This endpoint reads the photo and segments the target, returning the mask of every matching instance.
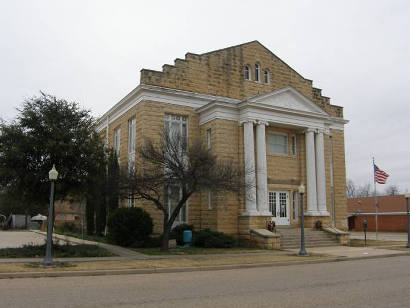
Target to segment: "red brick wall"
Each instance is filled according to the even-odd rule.
[[[382,215],[384,216],[378,215],[378,231],[397,232],[407,232],[407,215]],[[356,231],[363,231],[362,223],[364,219],[367,219],[368,226],[367,231],[375,231],[375,216],[353,216],[349,218],[349,230]]]

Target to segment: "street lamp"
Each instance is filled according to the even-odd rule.
[[[409,207],[409,203],[410,193],[406,193],[404,196],[406,200],[407,219],[408,225],[407,229],[408,237],[407,248],[410,248],[410,222]]]
[[[49,172],[49,180],[51,181],[50,200],[48,216],[47,236],[46,249],[46,253],[45,258],[43,262],[43,265],[47,266],[51,266],[52,264],[52,238],[54,214],[54,193],[55,181],[58,177],[58,173],[56,169],[54,164],[53,167]]]
[[[299,255],[303,256],[307,255],[307,253],[305,247],[304,225],[304,211],[303,200],[303,196],[305,192],[305,186],[302,184],[301,184],[298,189],[298,191],[300,195],[300,217],[301,239],[301,245],[299,253]]]

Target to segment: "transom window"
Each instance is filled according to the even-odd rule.
[[[260,81],[260,66],[257,62],[255,65],[255,81],[258,82]]]
[[[245,66],[244,72],[244,76],[245,80],[250,80],[251,72],[251,70],[249,66]]]
[[[268,152],[272,154],[288,155],[288,136],[285,134],[268,133]]]

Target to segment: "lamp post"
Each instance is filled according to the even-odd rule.
[[[409,207],[409,203],[410,193],[407,193],[403,196],[405,196],[406,202],[407,219],[408,225],[407,229],[408,237],[407,248],[410,248],[410,220]]]
[[[49,180],[51,181],[50,200],[48,215],[47,237],[45,258],[43,262],[43,265],[48,266],[52,265],[52,238],[54,214],[54,199],[55,181],[58,177],[58,173],[56,169],[54,164],[53,167],[49,172]]]
[[[299,255],[303,256],[307,255],[307,253],[305,247],[304,225],[304,211],[303,200],[303,196],[305,192],[305,186],[302,184],[301,184],[298,189],[298,191],[300,195],[300,218],[301,238],[301,245],[299,253]]]

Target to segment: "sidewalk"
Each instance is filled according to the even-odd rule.
[[[393,241],[403,241],[407,242],[407,237],[408,237],[407,233],[403,232],[378,232],[378,240]],[[364,241],[364,232],[362,231],[349,231],[351,240],[352,239],[363,239]],[[367,232],[367,239],[371,240],[375,240],[376,238],[376,233],[374,232]]]
[[[53,239],[56,239],[71,243],[80,244],[96,245],[97,246],[105,249],[111,252],[120,257],[136,259],[145,259],[146,257],[145,255],[130,249],[110,244],[79,239],[74,237],[63,235],[53,233]],[[46,232],[35,230],[30,231],[42,235],[46,238]]]

